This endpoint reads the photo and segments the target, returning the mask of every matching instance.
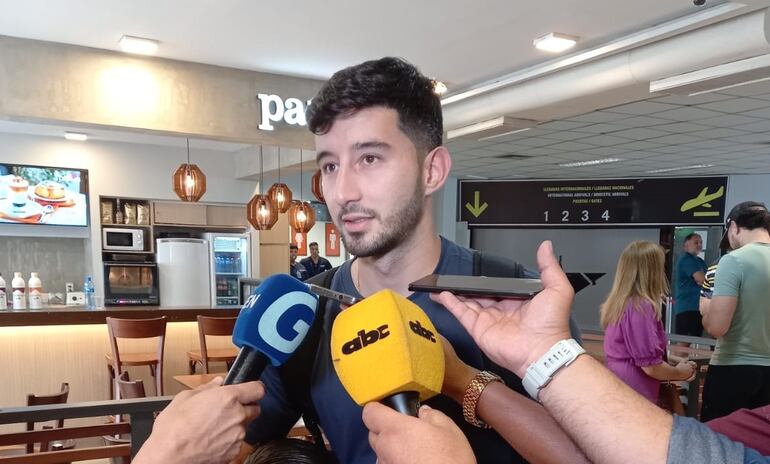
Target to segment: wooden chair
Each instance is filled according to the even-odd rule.
[[[206,336],[232,336],[237,317],[209,317],[198,315],[197,317],[201,350],[188,351],[189,367],[190,374],[195,374],[196,364],[201,363],[204,375],[209,373],[209,362],[225,362],[229,370],[238,353],[238,349],[234,347],[221,349],[207,349]]]
[[[130,381],[128,371],[122,372],[117,380],[119,394],[121,399],[142,398],[146,397],[146,394],[142,380]]]
[[[27,395],[27,406],[32,406],[58,404],[63,404],[67,402],[69,391],[69,387],[68,383],[62,383],[60,392],[48,395],[37,395],[31,394]],[[49,445],[49,441],[40,441],[40,451],[43,452],[48,451]],[[29,454],[34,452],[34,443],[26,443],[26,453]],[[29,432],[34,430],[35,422],[26,422],[26,430]],[[64,425],[64,419],[59,419],[56,424],[56,428],[61,429]],[[50,427],[43,427],[46,429],[53,428],[49,426]]]
[[[106,318],[111,347],[111,353],[105,356],[108,364],[110,387],[110,399],[120,395],[118,388],[117,379],[124,372],[124,366],[149,366],[151,374],[155,381],[156,395],[163,396],[163,363],[166,327],[167,320],[165,316],[160,318],[146,319],[121,319],[110,317]],[[120,354],[117,339],[122,338],[133,339],[154,338],[158,338],[157,352],[127,353]]]

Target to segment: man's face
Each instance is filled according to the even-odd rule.
[[[323,181],[323,191],[329,210],[347,249],[351,254],[362,257],[384,255],[404,241],[414,230],[424,214],[424,193],[420,164],[416,147],[398,126],[398,116],[395,110],[379,107],[362,109],[351,116],[337,119],[326,134],[316,136],[316,148]]]
[[[297,257],[298,251],[297,249],[290,248],[290,255],[289,253],[290,259],[290,263],[294,263]]]
[[[319,249],[318,245],[312,245],[308,248],[310,249],[310,253],[313,258],[317,258],[319,255]]]
[[[696,235],[691,238],[685,242],[684,248],[686,252],[694,255],[698,255],[702,250],[703,245],[702,243],[702,239],[700,235]]]

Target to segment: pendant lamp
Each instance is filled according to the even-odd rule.
[[[288,186],[281,182],[281,172],[280,170],[281,166],[280,147],[278,147],[278,182],[273,184],[270,188],[267,193],[268,196],[277,208],[280,213],[286,213],[290,207],[292,202],[292,193]]]
[[[314,195],[320,202],[325,204],[325,198],[323,194],[322,181],[322,175],[321,170],[317,170],[313,176],[311,180],[311,190]]]
[[[303,192],[302,159],[302,150],[300,150],[300,199],[293,201],[288,213],[288,217],[289,223],[297,232],[306,233],[310,231],[314,225],[316,219],[315,212],[309,203],[302,201]]]
[[[247,219],[252,226],[258,230],[270,230],[276,223],[278,219],[278,209],[268,195],[258,193],[251,198],[247,205]],[[259,192],[262,192],[263,178],[263,150],[260,145],[260,177]]]
[[[172,182],[173,190],[182,201],[189,202],[195,202],[199,201],[206,191],[206,179],[205,175],[196,164],[190,164],[190,156],[189,139],[187,139],[187,162],[182,164],[174,173],[172,177]]]

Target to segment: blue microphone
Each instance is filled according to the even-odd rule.
[[[319,299],[309,291],[307,285],[297,279],[286,274],[275,274],[265,279],[244,304],[237,318],[232,337],[233,343],[241,349],[224,381],[225,385],[236,384],[258,380],[268,362],[275,366],[281,365],[287,361],[301,344],[313,324]]]

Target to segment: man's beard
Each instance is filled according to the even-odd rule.
[[[343,208],[338,215],[343,244],[348,252],[357,257],[371,257],[378,258],[387,254],[406,240],[415,230],[422,217],[423,211],[423,189],[419,177],[413,193],[407,197],[412,201],[407,201],[403,206],[388,217],[379,221],[383,227],[373,237],[366,239],[363,233],[348,233],[343,227],[342,215],[350,213],[361,213],[371,216],[376,220],[381,218],[375,211],[354,206]]]

